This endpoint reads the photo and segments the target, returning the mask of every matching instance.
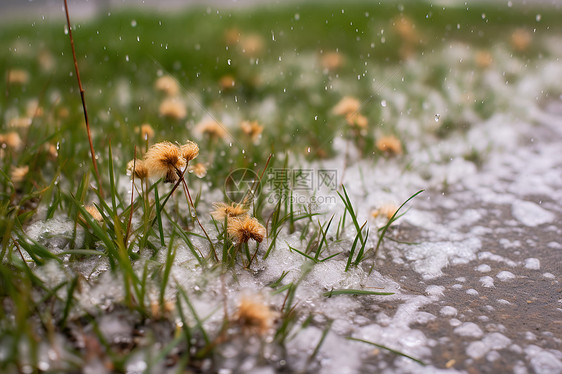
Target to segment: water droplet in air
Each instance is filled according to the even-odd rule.
[[[227,64],[230,65],[231,65],[231,59],[227,59]]]
[[[384,107],[388,106],[387,105],[387,104],[386,100],[382,100],[381,102],[381,106]]]
[[[127,55],[126,54],[125,59],[128,63],[129,61],[129,56]]]
[[[133,19],[131,22],[131,26],[134,27],[138,26],[137,25],[137,21]]]
[[[438,122],[440,118],[440,114],[435,114],[434,118],[436,123],[437,122]]]
[[[541,14],[537,14],[536,17],[536,21],[539,22],[540,22],[542,17]]]

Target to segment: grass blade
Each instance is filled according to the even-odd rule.
[[[406,354],[383,345],[357,338],[349,337],[345,338],[348,340],[360,342],[375,346],[376,347],[386,350],[392,353],[412,360],[423,366],[427,365],[422,361]]]
[[[366,290],[350,289],[335,289],[337,290],[333,290],[323,293],[323,296],[330,297],[340,295],[380,295],[384,296],[388,295],[392,295],[395,293],[391,292],[387,292],[371,291]]]

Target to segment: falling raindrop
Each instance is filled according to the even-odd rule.
[[[131,26],[134,27],[138,26],[137,25],[137,21],[133,19],[131,22]]]
[[[384,107],[388,106],[387,105],[387,104],[386,100],[382,100],[381,102],[381,106]]]
[[[230,65],[231,65],[231,59],[227,59],[227,64]]]
[[[540,22],[542,17],[541,14],[537,14],[536,17],[536,21],[539,22]]]
[[[438,122],[440,118],[440,114],[435,114],[434,118],[435,122]]]

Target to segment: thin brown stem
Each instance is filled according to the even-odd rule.
[[[187,165],[183,171],[179,171],[176,167],[176,171],[183,185],[184,191],[187,195],[190,205],[193,210],[193,215],[201,229],[211,245],[211,249],[217,263],[219,260],[215,249],[211,239],[207,232],[201,223],[198,217],[197,212],[195,207],[188,187],[184,177],[186,171],[188,166]]]
[[[80,77],[78,65],[75,50],[74,41],[73,39],[67,0],[64,0],[66,20],[67,22],[68,32],[70,40],[73,58],[74,65],[75,69],[80,93],[88,138],[89,142],[91,156],[95,174],[96,180],[97,178],[98,190],[101,198],[103,198],[103,191],[95,154],[91,133],[87,112],[86,104],[85,99],[85,94]]]
[[[134,183],[135,179],[136,161],[136,147],[135,145],[134,149],[133,170],[131,174],[131,192],[130,213],[129,218],[127,226],[126,234],[124,240],[124,244],[126,248],[127,246],[127,242],[129,237],[132,224],[132,220],[134,208],[134,191],[135,187]]]

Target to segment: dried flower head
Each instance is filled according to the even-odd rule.
[[[366,117],[357,112],[353,112],[355,113],[350,113],[346,115],[346,120],[349,125],[353,127],[357,127],[363,129],[367,128],[368,122],[368,121]]]
[[[227,225],[228,226],[227,230],[230,236],[238,243],[245,243],[252,239],[261,244],[266,234],[265,227],[258,222],[255,218],[248,216],[240,216],[242,217],[229,219]]]
[[[191,173],[195,174],[198,178],[202,178],[206,176],[207,172],[207,170],[206,166],[202,163],[195,163],[197,164],[189,165],[188,167],[188,171]]]
[[[186,161],[182,156],[179,147],[169,142],[161,142],[155,144],[150,147],[144,156],[144,165],[148,171],[148,176],[164,177],[166,182],[172,183],[178,179],[178,171],[182,171],[186,165]]]
[[[220,221],[224,220],[225,217],[230,218],[234,218],[246,216],[249,208],[244,205],[234,203],[228,204],[220,202],[213,204],[214,210],[210,213],[215,220]]]
[[[103,218],[97,207],[93,205],[88,205],[84,207],[87,212],[91,215],[94,220],[98,222],[102,222],[103,220]]]
[[[139,159],[135,159],[137,160],[132,160],[128,162],[127,167],[127,175],[132,176],[134,172],[134,177],[142,180],[146,179],[149,175],[148,170],[146,166],[144,161]]]
[[[199,133],[203,135],[207,136],[214,140],[223,139],[226,137],[227,133],[223,126],[215,120],[209,118],[204,120],[197,125],[195,130]]]
[[[176,80],[176,79],[169,75],[165,75],[157,79],[155,83],[155,88],[159,91],[163,92],[168,96],[176,96],[179,92],[179,85]]]
[[[32,118],[28,117],[18,117],[11,119],[8,124],[9,127],[15,128],[26,129],[30,126],[32,122]]]
[[[44,49],[39,52],[38,57],[39,66],[43,72],[51,72],[55,67],[56,63],[55,59],[51,53],[47,50]]]
[[[169,300],[164,300],[163,306],[159,301],[153,300],[151,300],[150,304],[150,308],[152,316],[155,319],[159,319],[163,317],[167,316],[172,312],[173,312],[175,308],[175,304],[173,301]]]
[[[243,296],[240,301],[238,308],[234,316],[235,321],[241,328],[245,334],[252,334],[265,335],[272,327],[277,314],[262,300],[255,296],[252,297],[248,296]]]
[[[477,66],[481,68],[487,68],[492,65],[493,60],[492,56],[490,52],[486,50],[480,50],[476,52],[474,59]]]
[[[29,81],[29,73],[26,71],[22,69],[13,69],[9,71],[8,72],[8,82],[11,84],[27,84]]]
[[[23,166],[21,167],[12,167],[11,172],[11,180],[14,185],[21,184],[24,180],[29,171],[29,166]]]
[[[26,113],[27,117],[36,118],[34,117],[39,117],[43,116],[44,112],[42,107],[39,105],[39,101],[35,99],[28,101],[26,105]]]
[[[146,123],[140,126],[135,128],[135,133],[140,133],[143,140],[149,140],[153,138],[155,133],[154,130],[150,124]]]
[[[221,89],[226,90],[230,89],[234,87],[236,83],[234,77],[230,75],[225,75],[221,77],[219,82]]]
[[[240,40],[240,35],[241,35],[240,31],[236,28],[232,28],[225,30],[224,35],[225,43],[228,45],[232,45],[237,44]]]
[[[162,101],[159,107],[159,111],[160,115],[171,118],[176,119],[184,119],[187,115],[187,111],[184,104],[182,100],[175,98],[167,98]]]
[[[323,53],[320,59],[320,63],[323,69],[327,71],[333,71],[341,67],[344,63],[344,59],[343,55],[335,51]]]
[[[0,134],[0,146],[3,148],[7,147],[12,149],[14,150],[18,150],[22,147],[22,143],[23,143],[20,136],[17,132],[10,132],[6,134]]]
[[[402,154],[402,145],[400,141],[396,136],[392,135],[387,135],[389,136],[384,136],[379,138],[376,142],[376,147],[382,152],[393,154]]]
[[[419,36],[415,29],[415,25],[409,17],[401,16],[394,20],[393,25],[395,31],[405,43],[413,44],[419,41]]]
[[[514,49],[519,52],[523,52],[523,51],[527,50],[532,40],[532,37],[528,30],[522,28],[518,28],[512,33],[511,38],[511,44]]]
[[[181,155],[187,163],[194,159],[198,156],[199,152],[199,148],[197,144],[196,143],[189,140],[186,143],[180,146],[180,151]]]
[[[387,221],[388,219],[389,221],[396,212],[398,208],[396,205],[392,204],[385,204],[380,207],[372,212],[371,214],[373,218],[376,218],[382,216],[386,217]]]
[[[58,107],[57,114],[58,116],[63,119],[68,118],[70,113],[69,112],[68,108],[64,107],[60,107],[59,109]]]
[[[360,108],[361,105],[358,99],[352,97],[346,96],[340,100],[332,110],[333,114],[338,115],[345,115],[357,112]]]
[[[259,138],[261,135],[263,131],[263,126],[259,125],[257,121],[243,121],[240,125],[242,131],[252,139],[252,141],[256,142]]]
[[[241,48],[243,53],[251,57],[256,57],[260,55],[263,51],[264,47],[264,40],[262,36],[258,34],[250,34],[244,35],[240,38],[239,44]]]
[[[56,159],[58,156],[58,150],[56,145],[52,144],[45,144],[44,146],[47,153],[50,159]]]

